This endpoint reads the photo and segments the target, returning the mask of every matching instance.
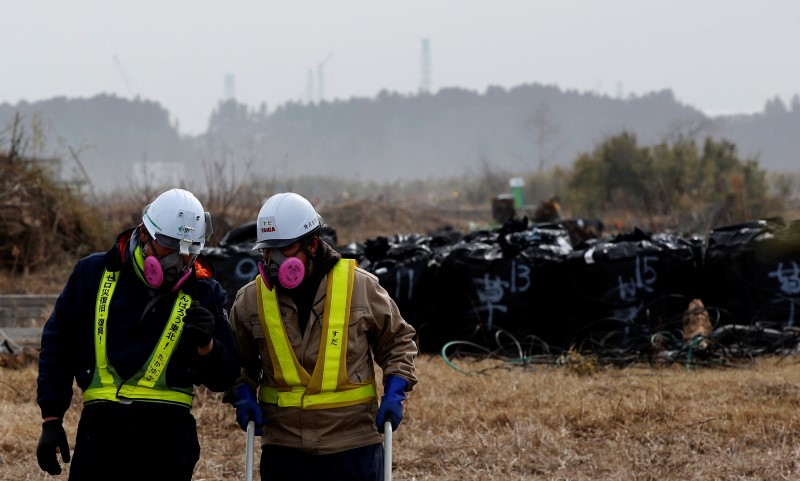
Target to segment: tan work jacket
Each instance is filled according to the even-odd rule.
[[[356,267],[350,310],[347,346],[347,373],[351,382],[362,383],[375,378],[373,359],[383,372],[383,376],[398,375],[409,381],[409,391],[417,382],[414,372],[414,361],[418,349],[413,339],[416,331],[402,317],[395,303],[380,285],[376,276]],[[261,403],[266,423],[261,443],[300,449],[313,454],[328,454],[382,442],[375,424],[378,402],[373,403],[327,409],[307,410]],[[244,364],[239,383],[246,383],[255,387],[264,386],[277,387],[273,377],[274,370],[270,358],[264,332],[259,320],[256,285],[254,280],[239,290],[230,315],[230,319]],[[322,310],[325,303],[327,275],[320,282],[304,334],[299,331],[297,308],[289,295],[278,293],[279,307],[289,341],[300,364],[311,374],[316,364],[322,330]],[[322,243],[326,255],[339,256],[330,247]]]

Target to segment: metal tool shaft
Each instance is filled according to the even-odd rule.
[[[391,481],[392,479],[392,425],[390,421],[386,421],[384,425],[384,481]]]
[[[245,476],[245,481],[253,481],[254,452],[255,425],[254,421],[249,421],[247,427],[246,459]]]

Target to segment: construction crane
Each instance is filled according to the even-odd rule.
[[[116,54],[113,54],[113,61],[117,72],[122,79],[130,95],[134,97],[138,96],[137,92],[134,88],[128,76],[119,59]]]

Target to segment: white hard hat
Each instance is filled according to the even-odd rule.
[[[323,222],[321,217],[307,199],[295,193],[280,193],[272,196],[263,204],[258,215],[257,224],[257,241],[253,249],[270,248],[280,248],[285,247],[309,235],[316,233],[321,229]]]
[[[147,231],[161,246],[177,250],[183,255],[194,255],[199,254],[203,247],[207,238],[206,232],[208,228],[210,235],[210,216],[204,210],[198,199],[191,193],[185,190],[175,188],[161,194],[153,202],[146,206],[143,212],[142,221]]]

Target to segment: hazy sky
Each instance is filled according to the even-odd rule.
[[[144,0],[123,3],[106,0],[27,0],[5,2],[0,13],[0,31],[5,44],[0,51],[0,102],[35,101],[59,96],[90,97],[102,93],[159,101],[180,124],[181,132],[194,134],[205,130],[212,109],[225,94],[225,74],[234,75],[236,99],[255,108],[264,101],[270,111],[286,101],[307,100],[308,72],[324,61],[324,100],[374,96],[382,89],[404,93],[416,92],[420,85],[421,39],[429,38],[433,92],[444,87],[461,87],[483,93],[488,85],[511,87],[525,83],[543,83],[570,89],[626,96],[670,88],[679,100],[711,114],[760,112],[767,100],[779,95],[787,104],[800,90],[800,0],[405,0],[392,2],[375,0],[222,1]]]

